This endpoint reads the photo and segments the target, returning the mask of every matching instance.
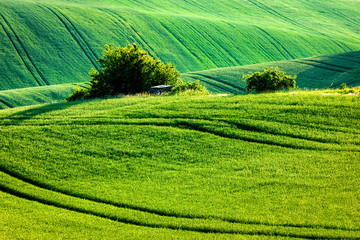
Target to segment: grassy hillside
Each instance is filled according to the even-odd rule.
[[[0,4],[0,68],[2,72],[0,79],[0,90],[87,81],[90,67],[97,68],[95,60],[101,53],[105,44],[112,43],[123,46],[126,40],[139,43],[150,51],[155,51],[160,58],[167,62],[173,62],[181,72],[186,72],[299,58],[351,51],[360,49],[359,27],[360,17],[360,5],[359,1],[340,0],[320,1],[292,0],[272,1],[254,0],[244,1],[230,0],[214,1],[156,0],[148,1],[78,0],[59,1],[2,0]]]
[[[349,86],[360,86],[360,51],[356,51],[346,53],[299,59],[265,63],[243,66],[223,68],[187,73],[182,75],[182,78],[186,81],[193,81],[197,79],[211,91],[220,93],[225,92],[237,94],[241,94],[245,92],[246,88],[246,82],[242,81],[242,76],[252,72],[262,71],[266,67],[275,67],[277,66],[288,74],[293,75],[297,75],[296,84],[300,89],[314,89],[339,88],[341,83],[345,83]]]
[[[215,69],[193,72],[182,74],[181,78],[185,81],[191,81],[198,80],[210,90],[215,93],[224,93],[241,94],[245,93],[246,86],[244,81],[242,81],[242,76],[251,72],[262,71],[264,67],[278,66],[288,74],[297,75],[297,86],[303,89],[324,89],[339,88],[341,83],[345,83],[349,86],[360,86],[360,51],[345,53],[324,56],[275,62],[233,67]],[[67,84],[38,87],[0,91],[0,109],[12,107],[24,106],[61,101],[68,97],[77,85],[88,87],[89,82],[78,84]]]
[[[87,88],[89,87],[89,83],[82,83],[80,84],[65,84],[36,87],[16,89],[0,91],[0,109],[17,107],[22,106],[26,106],[46,103],[50,103],[58,101],[62,101],[68,97],[74,90],[77,86]]]
[[[359,96],[325,95],[316,92],[304,94],[268,94],[233,96],[173,97],[126,98],[64,103],[0,110],[0,216],[1,220],[0,235],[6,238],[80,238],[89,237],[111,239],[131,236],[138,239],[149,238],[230,238],[249,239],[253,238],[282,239],[302,238],[309,239],[360,239],[359,195],[360,117]]]

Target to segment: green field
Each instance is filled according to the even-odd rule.
[[[262,71],[266,67],[278,67],[290,75],[297,75],[296,84],[300,89],[334,89],[339,88],[342,83],[346,83],[349,86],[360,86],[360,51],[352,52],[307,58],[283,61],[273,62],[242,66],[223,68],[194,72],[183,74],[182,78],[186,81],[193,81],[197,79],[211,91],[221,93],[245,94],[246,82],[242,81],[242,76],[252,72]]]
[[[271,1],[259,0],[53,0],[1,0],[0,8],[0,239],[360,239],[360,8],[359,0],[275,0]],[[135,42],[164,61],[175,64],[185,82],[198,80],[213,93],[205,96],[151,96],[147,94],[70,102],[63,101],[77,86],[89,88],[90,68],[99,69],[98,60],[106,44],[125,45],[126,41]],[[299,89],[276,93],[246,94],[243,75],[276,65],[288,74],[297,76],[296,83]],[[344,82],[350,88],[339,89]]]
[[[360,100],[358,95],[322,94],[318,92],[299,92],[232,96],[154,97],[129,97],[113,99],[63,103],[0,110],[0,167],[1,171],[0,236],[31,239],[50,238],[166,238],[215,239],[232,238],[247,239],[251,238],[356,239],[360,238],[359,172],[360,162]]]
[[[211,92],[218,93],[242,94],[246,93],[246,83],[242,80],[242,76],[251,72],[261,71],[266,67],[272,67],[277,66],[288,74],[297,75],[296,83],[299,88],[311,90],[318,89],[337,89],[342,83],[346,83],[348,87],[360,86],[360,52],[356,51],[346,53],[299,59],[274,62],[242,66],[215,69],[185,73],[180,77],[185,81],[189,82],[200,79],[200,83],[207,87]],[[88,87],[89,82],[75,84],[65,84],[19,89],[0,91],[0,109],[22,106],[32,105],[62,101],[70,95],[76,86]]]
[[[47,103],[52,103],[60,101],[64,101],[64,99],[68,97],[74,90],[77,86],[87,88],[89,87],[89,83],[82,83],[80,84],[64,84],[36,87],[16,89],[6,90],[0,91],[0,109],[17,107],[22,106],[26,106]]]
[[[136,42],[150,51],[154,51],[164,62],[173,62],[182,73],[218,68],[294,59],[360,50],[359,26],[360,18],[360,2],[348,0],[310,1],[277,0],[273,1],[254,0],[242,1],[235,0],[205,1],[167,0],[138,1],[128,0],[121,1],[101,0],[66,1],[24,0],[2,0],[0,4],[0,68],[2,72],[0,79],[0,90],[82,82],[87,81],[90,68],[97,68],[96,59],[100,56],[105,44],[125,45],[125,41]]]

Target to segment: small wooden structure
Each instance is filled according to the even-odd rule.
[[[154,86],[150,88],[150,93],[153,94],[160,95],[164,93],[169,92],[171,91],[172,87],[171,85],[157,85],[159,86]]]

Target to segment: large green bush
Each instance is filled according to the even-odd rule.
[[[113,44],[106,45],[101,57],[97,60],[100,64],[101,68],[99,72],[93,69],[90,72],[91,78],[89,90],[83,89],[76,89],[72,95],[67,98],[68,101],[79,100],[88,98],[92,98],[108,96],[113,96],[119,94],[131,94],[149,91],[150,87],[156,85],[176,85],[180,83],[180,73],[175,70],[175,66],[170,63],[165,64],[162,61],[151,56],[146,51],[139,47],[135,44],[127,44],[127,46],[114,48]]]
[[[105,50],[98,61],[101,68],[100,72],[93,69],[90,71],[91,79],[89,92],[91,97],[101,97],[107,95],[114,95],[122,93],[124,94],[148,91],[151,86],[165,84],[170,85],[174,85],[179,81],[180,73],[175,70],[175,66],[170,63],[164,64],[160,59],[156,59],[149,55],[146,51],[139,47],[135,44],[127,44],[127,46],[114,48],[112,44],[105,46]]]
[[[247,82],[247,91],[254,91],[258,92],[269,91],[274,91],[284,89],[291,89],[296,87],[295,83],[296,76],[286,75],[284,71],[280,71],[278,67],[273,68],[265,68],[263,72],[259,72],[251,73],[243,76],[243,80]]]

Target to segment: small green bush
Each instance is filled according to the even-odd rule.
[[[265,68],[263,72],[259,72],[251,73],[243,76],[243,80],[247,82],[247,91],[253,91],[260,92],[269,91],[273,91],[285,89],[291,89],[296,87],[295,82],[296,76],[286,75],[284,71],[280,71],[278,67],[273,68]]]
[[[77,86],[72,94],[67,98],[66,97],[66,101],[74,101],[83,100],[89,98],[89,90],[85,88],[81,88],[78,86]]]
[[[180,80],[178,84],[174,87],[172,89],[171,93],[177,95],[205,95],[209,94],[209,92],[206,88],[206,87],[200,84],[199,80],[197,80],[194,82],[190,82],[186,83],[181,80]]]
[[[347,87],[346,83],[341,83],[339,89],[341,89],[342,90],[347,88]]]

